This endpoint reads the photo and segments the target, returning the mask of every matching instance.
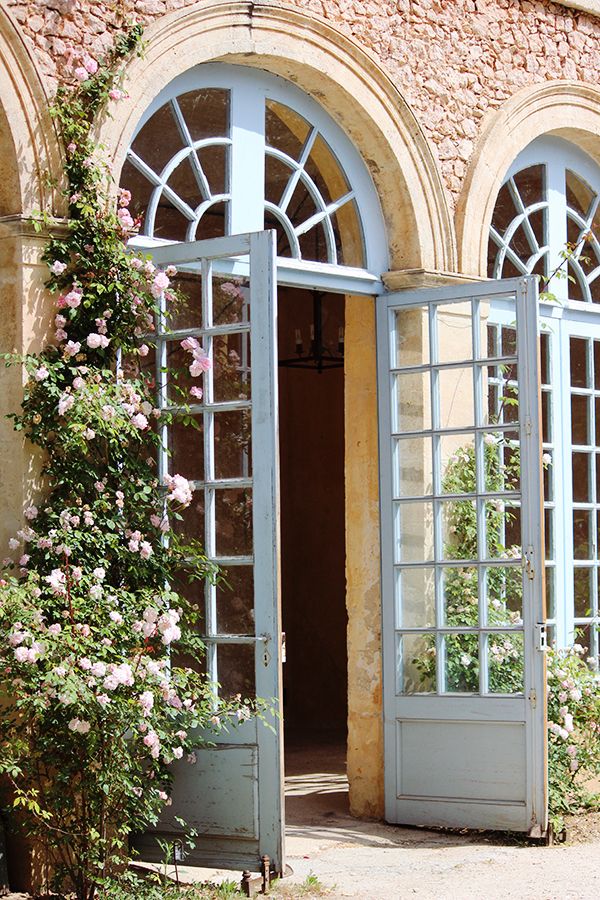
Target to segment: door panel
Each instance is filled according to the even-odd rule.
[[[541,437],[536,283],[533,278],[387,295],[378,300],[379,387],[380,419],[386,810],[387,821],[410,824],[509,829],[538,833],[546,830],[545,658],[538,646],[538,623],[544,623]]]
[[[192,479],[193,500],[179,526],[185,534],[202,540],[207,556],[223,569],[231,588],[209,584],[187,588],[203,610],[207,673],[220,695],[273,701],[275,712],[267,716],[268,722],[250,720],[219,734],[198,735],[214,745],[196,750],[196,764],[175,763],[172,802],[155,830],[137,838],[135,844],[144,859],[162,859],[156,838],[181,835],[176,816],[197,830],[196,846],[185,859],[190,864],[259,870],[261,855],[268,855],[276,871],[283,871],[283,776],[282,771],[280,621],[276,305],[273,231],[152,249],[157,265],[175,264],[188,304],[168,330],[163,320],[157,330],[156,373],[159,407],[175,414],[172,423],[161,425],[164,450],[159,461],[159,475],[176,471]],[[212,359],[212,368],[203,376],[203,397],[191,397],[189,388],[202,382],[188,378],[189,355],[179,351],[182,338],[193,335]],[[234,259],[246,264],[246,279],[225,279],[216,272],[219,261]],[[177,421],[177,408],[185,401],[196,420],[197,428],[184,428]]]

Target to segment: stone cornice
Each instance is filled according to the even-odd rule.
[[[593,16],[600,17],[600,0],[559,0],[559,5],[587,13]]]

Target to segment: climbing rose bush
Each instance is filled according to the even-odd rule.
[[[219,700],[203,674],[197,609],[174,590],[182,580],[217,576],[198,543],[184,539],[177,524],[192,499],[192,485],[176,471],[159,478],[155,465],[162,424],[176,416],[185,424],[190,418],[183,389],[171,384],[171,395],[182,402],[164,413],[155,406],[155,384],[140,362],[150,353],[158,299],[171,309],[179,302],[172,280],[176,269],[157,270],[151,261],[129,251],[126,244],[139,225],[129,213],[130,192],[111,190],[110,174],[91,136],[95,118],[107,103],[124,101],[118,65],[128,54],[138,51],[142,32],[136,27],[116,39],[114,50],[104,62],[85,57],[75,63],[72,84],[60,88],[52,111],[63,131],[69,219],[66,231],[47,242],[48,288],[54,297],[52,341],[39,353],[6,360],[24,367],[26,378],[21,411],[13,416],[15,428],[42,452],[45,493],[25,508],[23,526],[10,540],[0,587],[0,771],[10,788],[10,803],[21,811],[27,830],[48,852],[55,890],[74,890],[79,900],[92,900],[128,857],[127,836],[156,822],[169,798],[173,762],[196,763],[197,728],[224,728],[248,717],[251,709],[238,698]],[[212,363],[197,340],[187,338],[182,347],[190,353],[189,374],[200,381],[191,394],[195,401],[202,396],[201,379]]]
[[[548,703],[549,804],[551,819],[557,832],[563,827],[563,815],[578,812],[587,807],[600,807],[600,796],[593,791],[592,780],[600,777],[600,676],[595,658],[584,658],[588,649],[576,643],[572,648],[564,650],[549,650],[547,663]]]

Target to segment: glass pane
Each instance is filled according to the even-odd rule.
[[[217,631],[222,634],[253,634],[255,630],[254,613],[254,578],[252,566],[230,566],[223,573],[223,578],[217,585],[216,591],[217,623]]]
[[[213,367],[213,396],[214,402],[220,402],[244,400],[250,399],[251,388],[250,377],[250,335],[246,332],[238,332],[231,334],[214,336],[212,349]]]
[[[431,494],[433,489],[433,482],[431,448],[431,438],[405,438],[407,439],[395,439],[393,452],[394,476],[394,496],[399,497],[417,497]]]
[[[573,444],[586,445],[589,443],[589,439],[591,416],[591,398],[572,394],[571,397],[571,436]]]
[[[485,502],[485,519],[487,558],[493,559],[506,558],[521,558],[521,511],[519,506],[499,500]]]
[[[566,193],[568,207],[578,213],[581,218],[586,218],[592,201],[595,195],[584,181],[572,171],[566,170]]]
[[[486,570],[486,588],[488,611],[488,625],[513,625],[520,624],[522,619],[522,606],[523,592],[522,571],[520,566],[491,567]]]
[[[186,599],[199,612],[199,619],[196,626],[196,630],[200,633],[204,633],[205,629],[205,579],[189,581],[185,571],[180,571],[172,584],[173,590]]]
[[[215,136],[227,137],[229,133],[229,105],[230,95],[228,90],[211,88],[193,90],[176,98],[191,135],[193,142]],[[154,131],[153,138],[156,143],[156,135],[160,134],[160,144],[163,138],[162,131]]]
[[[436,657],[435,636],[431,634],[404,634],[397,637],[396,693],[401,694],[429,693],[435,692],[436,678]]]
[[[509,694],[522,693],[524,689],[524,645],[522,633],[500,633],[487,635],[488,680],[490,693],[498,693]]]
[[[545,443],[552,442],[553,438],[552,421],[552,396],[550,392],[542,390],[541,396],[542,412],[542,438]]]
[[[544,509],[544,529],[545,559],[548,560],[555,560],[554,520],[554,509],[550,508]]]
[[[520,457],[519,434],[515,431],[505,431],[503,432],[488,432],[483,436],[485,465],[484,480],[485,490],[491,492],[520,491]],[[500,501],[496,501],[496,506],[501,512]]]
[[[193,358],[191,353],[181,347],[181,341],[179,340],[166,342],[167,351],[168,381],[167,395],[170,403],[177,405],[186,405],[192,403],[197,403],[199,398],[192,394],[192,388],[204,391],[204,378],[203,374],[193,375],[190,369],[193,363]]]
[[[188,328],[197,328],[202,326],[201,275],[194,273],[179,272],[172,280],[172,285],[182,297],[182,302],[169,303],[168,310],[168,326],[172,329],[182,330]]]
[[[443,493],[465,493],[476,492],[475,468],[474,433],[470,432],[465,434],[453,435],[442,434],[439,439],[441,463],[441,489]]]
[[[363,234],[358,206],[355,200],[351,200],[343,205],[331,218],[337,245],[338,264],[362,268],[365,264],[365,260]]]
[[[440,419],[439,428],[458,428],[471,427],[475,424],[473,382],[473,371],[471,367],[459,367],[440,370],[438,374]]]
[[[594,569],[590,567],[574,567],[574,611],[575,617],[587,617],[591,615],[593,600],[593,583]]]
[[[579,559],[589,560],[593,558],[593,542],[592,519],[592,513],[588,511],[575,509],[573,512],[573,536],[574,558]]]
[[[415,308],[394,310],[395,326],[395,358],[393,362],[393,367],[420,365],[425,365],[429,363],[429,316],[428,307],[419,307]]]
[[[449,626],[475,627],[479,625],[478,605],[478,572],[476,567],[445,567],[442,573],[444,625]]]
[[[549,619],[554,619],[556,615],[556,592],[555,588],[556,574],[554,567],[547,566],[545,572],[546,602],[546,617]]]
[[[470,559],[477,559],[477,525],[476,502],[472,499],[446,501],[441,504],[442,526],[442,558],[447,560]]]
[[[252,471],[251,448],[251,409],[214,413],[214,466],[216,479],[249,477]]]
[[[479,650],[477,634],[451,634],[444,637],[445,677],[445,692],[479,693]]]
[[[592,502],[591,487],[591,462],[592,458],[591,454],[580,452],[572,453],[573,498],[574,502]]]
[[[590,387],[588,373],[587,355],[589,342],[585,339],[575,338],[570,338],[570,345],[571,381],[571,385],[575,387]]]
[[[204,480],[204,448],[203,415],[186,416],[183,420],[178,418],[174,419],[168,429],[169,443],[171,454],[169,462],[169,472],[182,475],[189,480]]]
[[[460,360],[468,360],[473,359],[472,306],[470,301],[447,304],[440,304],[436,306],[437,337],[437,362],[452,362]]]
[[[286,106],[268,98],[265,105],[265,134],[267,146],[279,149],[294,160],[298,160],[304,143],[310,131],[310,127],[306,120],[298,113]]]
[[[430,376],[429,372],[400,373],[394,376],[396,401],[394,430],[398,432],[416,432],[431,429]]]
[[[546,333],[542,333],[540,336],[541,368],[540,377],[542,385],[549,385],[551,382],[550,366],[551,362],[550,352],[551,352],[550,336]]]
[[[254,645],[218,644],[217,652],[218,681],[220,685],[219,695],[225,698],[240,695],[242,699],[253,699],[255,695],[255,650]]]
[[[173,527],[176,532],[183,535],[188,539],[194,539],[200,541],[204,546],[205,542],[204,494],[203,490],[193,492],[192,503],[178,514],[179,518],[173,517]]]
[[[434,559],[433,512],[432,503],[408,502],[395,504],[395,528],[396,562],[425,562]]]
[[[227,556],[248,555],[252,553],[252,493],[250,489],[224,489],[215,491],[216,545],[216,556]]]
[[[213,324],[217,326],[249,321],[250,316],[249,291],[247,283],[238,278],[213,277],[212,285]]]
[[[431,627],[435,626],[435,588],[434,569],[429,567],[410,569],[401,569],[396,571],[397,623],[397,628]]]

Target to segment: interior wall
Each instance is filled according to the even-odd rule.
[[[287,661],[284,666],[284,716],[288,730],[307,732],[345,732],[347,713],[347,670],[345,586],[344,493],[344,371],[342,367],[323,371],[279,367],[283,629],[286,634]],[[295,330],[300,329],[307,353],[312,319],[313,297],[312,292],[280,288],[278,297],[279,317],[279,360],[295,356]],[[324,341],[333,349],[337,349],[339,327],[344,321],[344,297],[327,294],[323,301]]]

